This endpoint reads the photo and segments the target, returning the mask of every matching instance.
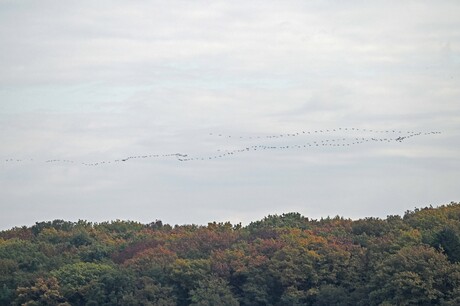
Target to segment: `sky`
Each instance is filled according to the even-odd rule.
[[[142,1],[0,1],[0,230],[57,219],[99,222],[120,219],[147,223],[158,220],[171,224],[203,224],[214,221],[246,224],[268,215],[295,211],[312,218],[341,215],[347,218],[382,217],[403,213],[416,207],[436,206],[460,200],[460,1],[327,1],[266,1]]]

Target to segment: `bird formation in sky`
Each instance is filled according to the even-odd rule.
[[[399,134],[416,134],[416,131],[388,130],[367,129],[361,128],[333,128],[335,129],[330,129],[306,130],[298,131],[294,133],[275,134],[259,136],[252,136],[234,135],[219,133],[209,133],[210,136],[214,136],[226,138],[243,139],[273,139],[287,137],[295,137],[305,135],[310,135],[331,133],[344,132],[364,132],[378,134],[388,133]],[[438,132],[428,132],[431,133],[440,133]]]
[[[303,130],[298,132],[281,134],[244,136],[240,135],[230,135],[219,133],[209,133],[209,136],[224,138],[228,140],[232,139],[244,141],[243,145],[240,143],[231,145],[236,149],[218,149],[217,153],[196,155],[181,153],[155,154],[134,155],[112,160],[105,160],[97,162],[80,162],[68,159],[53,159],[45,160],[44,163],[79,164],[86,166],[99,166],[107,164],[117,164],[126,162],[137,159],[158,159],[173,158],[180,162],[202,161],[206,161],[236,156],[247,152],[262,151],[300,150],[312,148],[322,148],[326,147],[345,148],[366,143],[382,143],[401,142],[414,137],[433,135],[442,133],[437,131],[423,132],[392,130],[383,130],[352,128],[336,128],[334,129],[323,129],[308,131]],[[316,136],[313,140],[295,143],[288,142],[284,139],[291,137],[299,137],[301,136]],[[17,159],[10,158],[4,159],[4,163],[35,162],[35,159]],[[341,137],[330,138],[326,138],[325,134],[337,134]],[[259,144],[247,144],[248,139],[252,141],[257,140]],[[356,133],[363,134],[363,133],[368,135],[356,135]]]

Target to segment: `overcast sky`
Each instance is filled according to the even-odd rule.
[[[295,211],[312,218],[340,215],[352,218],[398,214],[415,207],[434,206],[460,200],[460,5],[459,1],[179,1],[0,1],[0,230],[54,219],[100,221],[126,219],[148,222],[158,219],[171,224],[195,223],[202,224],[213,221],[249,222],[271,214]],[[162,156],[176,153],[185,154],[195,160],[179,161],[180,156]],[[408,132],[423,133],[399,142],[395,138],[414,134]],[[85,164],[105,162],[94,167]],[[149,156],[123,160],[131,156]]]

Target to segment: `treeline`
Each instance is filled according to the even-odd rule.
[[[460,203],[453,203],[435,208],[430,207],[408,211],[402,216],[389,216],[385,219],[367,218],[354,221],[338,217],[313,220],[296,213],[269,216],[244,227],[227,223],[210,223],[206,226],[190,225],[173,226],[157,221],[147,224],[128,221],[97,223],[56,220],[0,232],[0,305],[254,305],[460,305]]]

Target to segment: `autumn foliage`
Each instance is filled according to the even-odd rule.
[[[312,220],[297,213],[269,216],[245,226],[211,222],[207,226],[189,225],[170,226],[158,220],[149,224],[118,220],[104,223],[54,221],[37,223],[31,227],[14,228],[0,233],[0,305],[330,305],[460,305],[460,203],[453,203],[435,208],[429,207],[406,212],[403,217],[390,215],[386,219],[368,218],[353,221],[339,217]]]

